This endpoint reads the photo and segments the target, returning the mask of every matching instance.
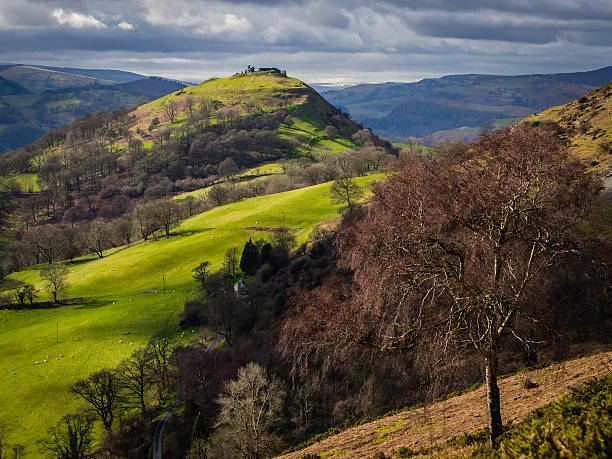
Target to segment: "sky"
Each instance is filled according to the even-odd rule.
[[[198,82],[213,76],[228,76],[250,65],[286,69],[290,75],[312,83],[351,84],[363,82],[410,81],[452,74],[475,73],[511,74],[568,72],[590,70],[612,65],[612,0],[259,0],[0,0],[0,62],[91,68],[117,69]]]

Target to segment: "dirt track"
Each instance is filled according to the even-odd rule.
[[[308,453],[344,458],[368,458],[380,451],[393,458],[400,447],[406,446],[414,450],[443,443],[463,433],[473,433],[487,426],[486,400],[484,385],[475,391],[421,408],[405,412],[348,430],[302,450],[281,457],[299,459]],[[594,377],[599,377],[612,372],[612,351],[571,361],[500,380],[503,422],[520,421],[535,409],[549,403],[570,391],[571,387],[577,386]],[[526,390],[523,385],[524,377],[536,383],[537,387]]]

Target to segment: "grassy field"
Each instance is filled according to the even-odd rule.
[[[196,285],[190,271],[203,260],[210,260],[213,270],[219,268],[224,254],[228,248],[237,247],[241,250],[248,238],[268,237],[266,233],[245,230],[250,226],[279,227],[284,219],[286,226],[300,229],[296,234],[300,242],[307,239],[314,225],[333,218],[339,207],[330,203],[328,183],[307,188],[245,200],[213,209],[184,221],[172,237],[144,243],[118,251],[101,259],[89,258],[70,265],[69,294],[78,304],[45,310],[17,311],[0,311],[0,412],[0,420],[7,428],[8,442],[25,444],[29,455],[36,455],[36,441],[65,414],[73,411],[80,403],[66,392],[71,383],[101,368],[115,365],[130,354],[136,346],[145,344],[153,333],[163,329],[177,331],[178,313]],[[42,287],[37,267],[13,274],[13,277]],[[363,185],[381,176],[370,176],[356,180]],[[166,294],[162,294],[162,274],[165,278]],[[146,290],[156,290],[160,293],[142,295]],[[56,344],[56,332],[58,325],[60,340]]]

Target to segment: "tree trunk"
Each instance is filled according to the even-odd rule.
[[[500,396],[499,388],[497,383],[498,369],[498,354],[494,351],[485,357],[486,384],[487,400],[489,420],[490,444],[490,449],[496,449],[503,433],[503,427],[501,415]]]

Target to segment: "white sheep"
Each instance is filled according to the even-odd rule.
[[[37,361],[36,360],[35,365],[39,365],[39,362]]]
[[[123,343],[123,340],[120,340],[119,343]]]

